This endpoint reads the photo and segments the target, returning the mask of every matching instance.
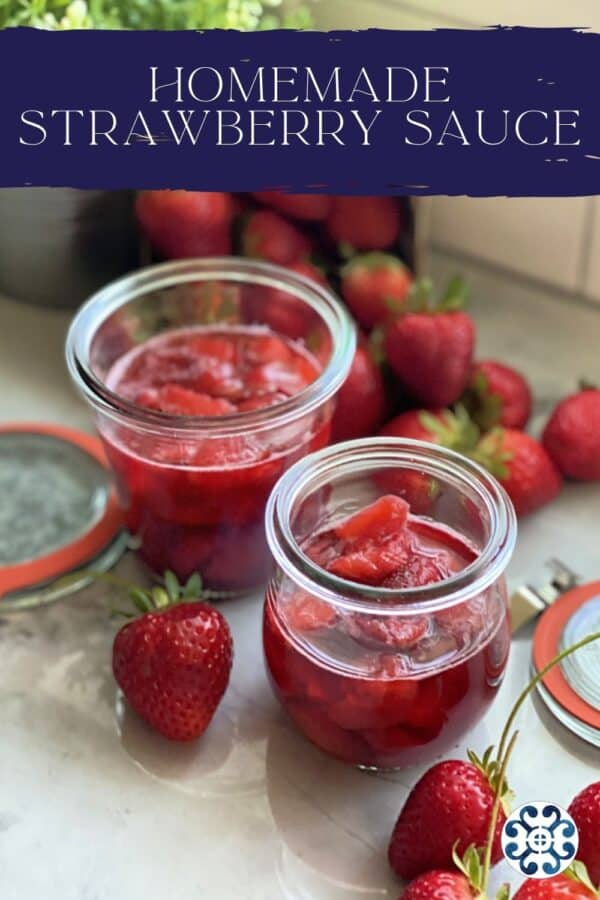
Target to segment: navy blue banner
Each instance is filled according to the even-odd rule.
[[[0,184],[102,188],[181,188],[243,190],[277,187],[302,192],[552,196],[600,194],[600,117],[597,106],[600,77],[600,35],[564,29],[495,28],[487,30],[320,32],[51,32],[13,28],[0,32]]]

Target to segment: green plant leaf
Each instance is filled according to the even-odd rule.
[[[164,574],[165,587],[167,591],[170,601],[174,603],[178,600],[181,594],[181,590],[179,582],[173,571],[167,570]]]
[[[199,599],[202,593],[202,579],[199,573],[196,572],[191,575],[184,587],[182,595],[184,599]]]

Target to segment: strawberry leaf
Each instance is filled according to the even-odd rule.
[[[402,313],[404,306],[403,302],[393,297],[384,297],[383,300],[384,304],[390,313],[394,314]]]
[[[132,587],[128,592],[128,597],[137,609],[142,613],[146,613],[153,607],[148,593],[142,589],[137,587]]]
[[[503,883],[499,888],[495,896],[495,900],[509,900],[510,894],[510,885],[507,883]]]
[[[338,253],[341,258],[348,260],[355,255],[355,249],[350,243],[346,242],[340,242],[338,245]]]
[[[563,874],[572,880],[583,885],[589,889],[593,894],[598,895],[597,888],[593,885],[586,866],[581,860],[574,860],[564,872]]]
[[[202,579],[199,573],[195,572],[190,577],[183,588],[182,597],[186,599],[195,599],[199,598],[202,592]]]
[[[155,609],[164,609],[170,605],[170,599],[166,590],[161,587],[153,587],[150,593]]]
[[[170,600],[173,604],[179,599],[181,592],[181,588],[178,579],[172,571],[166,570],[164,576],[165,587],[166,589]]]
[[[433,300],[433,283],[431,279],[427,277],[422,277],[414,281],[409,290],[407,300],[407,308],[413,312],[424,312],[429,310]]]
[[[466,283],[463,278],[459,276],[455,276],[449,281],[445,291],[439,304],[439,308],[445,311],[451,311],[461,309],[466,305],[468,290]]]
[[[381,326],[377,326],[370,332],[368,343],[369,351],[372,358],[376,365],[380,365],[385,362],[386,357],[385,356],[384,346],[385,334],[384,330]]]

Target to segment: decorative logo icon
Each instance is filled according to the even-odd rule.
[[[524,804],[517,808],[506,821],[501,836],[502,850],[507,861],[519,873],[533,879],[544,879],[563,872],[575,858],[579,842],[576,824],[568,812],[557,805],[542,801]]]

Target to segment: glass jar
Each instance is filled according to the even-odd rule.
[[[94,410],[97,424],[116,482],[128,529],[139,541],[139,553],[151,571],[159,576],[169,568],[182,580],[199,571],[207,588],[226,593],[241,593],[264,583],[271,569],[264,531],[264,510],[269,493],[283,472],[298,460],[328,443],[334,398],[352,363],[356,336],[349,316],[327,287],[271,264],[232,257],[176,261],[149,267],[111,283],[91,298],[78,312],[67,336],[66,355],[71,376]],[[181,334],[231,335],[243,329],[278,335],[310,356],[318,377],[296,394],[267,407],[215,416],[177,415],[141,407],[114,390],[114,372],[125,356],[147,342],[176,330]]]
[[[409,439],[373,438],[332,446],[296,463],[281,479],[271,495],[266,512],[267,538],[277,567],[266,594],[263,637],[266,665],[275,693],[299,729],[319,748],[342,760],[366,768],[397,768],[427,761],[448,750],[479,721],[493,699],[505,673],[510,643],[507,593],[504,576],[516,539],[516,517],[510,500],[498,482],[478,465],[447,449]],[[436,536],[436,543],[466,561],[444,580],[417,587],[397,589],[378,587],[346,580],[321,567],[302,550],[318,535],[375,500],[393,493],[410,503],[412,526]]]

